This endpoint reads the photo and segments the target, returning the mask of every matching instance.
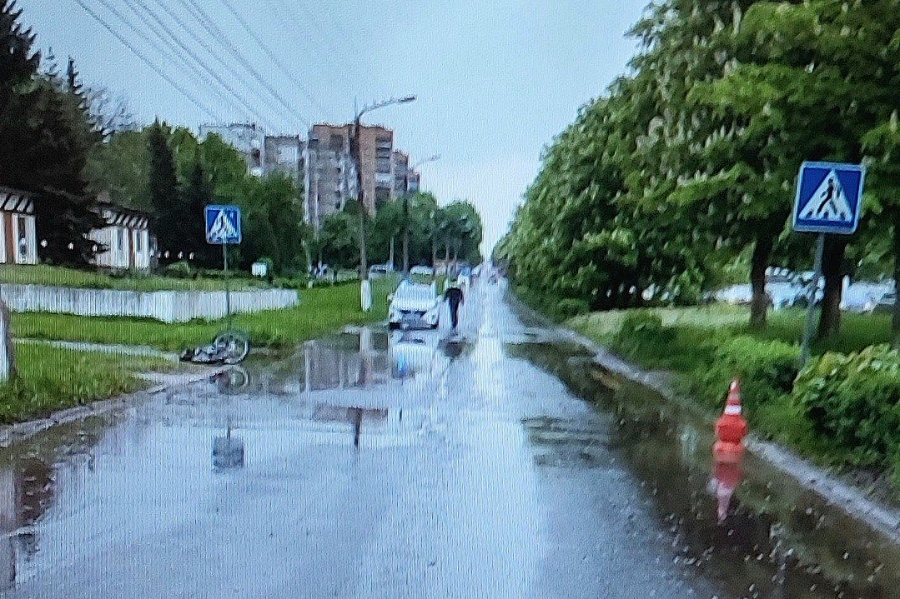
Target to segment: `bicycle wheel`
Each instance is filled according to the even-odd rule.
[[[250,351],[250,344],[249,337],[244,331],[230,330],[221,334],[215,339],[214,343],[216,347],[221,348],[224,354],[224,362],[227,364],[237,364],[244,360]]]

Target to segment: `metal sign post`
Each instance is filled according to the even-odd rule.
[[[826,234],[853,234],[857,230],[861,212],[865,170],[862,165],[818,162],[804,162],[799,173],[792,225],[796,232],[818,233],[813,279],[809,293],[809,304],[801,348],[801,370],[810,358],[815,321],[815,303],[823,268],[824,247]]]
[[[815,253],[814,274],[810,289],[808,295],[808,308],[803,338],[801,348],[801,369],[807,362],[810,356],[811,349],[810,347],[815,325],[815,313],[816,295],[822,274],[822,265],[824,252],[825,238],[825,233],[820,233],[817,240]]]
[[[227,244],[240,244],[242,240],[241,223],[241,215],[239,207],[233,206],[210,205],[205,208],[206,238],[208,243],[222,245],[223,268],[225,283],[226,317],[227,326],[230,330],[232,320],[228,266]]]

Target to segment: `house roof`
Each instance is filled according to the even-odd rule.
[[[0,186],[0,210],[7,212],[12,212],[28,214],[33,214],[34,210],[33,196],[28,192],[3,186]]]

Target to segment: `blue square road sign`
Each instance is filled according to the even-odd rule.
[[[238,206],[222,205],[210,205],[205,207],[205,221],[206,239],[208,243],[220,245],[227,244],[240,244],[242,240],[241,221],[241,214]]]
[[[862,165],[820,162],[804,162],[800,169],[793,215],[793,229],[799,232],[842,234],[852,234],[857,231],[862,205],[862,197],[865,175],[865,169]]]

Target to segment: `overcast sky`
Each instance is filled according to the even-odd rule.
[[[636,45],[624,34],[640,16],[647,0],[457,0],[450,2],[399,0],[80,0],[183,90],[163,78],[92,18],[77,0],[17,0],[27,23],[33,27],[41,50],[52,49],[61,65],[72,55],[87,85],[102,85],[126,97],[133,112],[145,123],[156,117],[195,129],[203,122],[261,121],[270,132],[305,133],[308,122],[345,122],[353,117],[354,105],[405,94],[417,94],[416,103],[383,109],[367,116],[367,122],[394,128],[396,146],[411,153],[413,161],[438,153],[442,160],[423,167],[423,187],[435,193],[442,203],[467,198],[477,206],[485,221],[485,251],[505,232],[514,209],[537,172],[541,150],[575,117],[578,107],[603,92],[613,79],[625,72]],[[192,53],[205,64],[196,73],[180,62]],[[241,98],[222,89],[209,70]],[[166,37],[165,45],[155,37],[154,29]],[[116,12],[140,32],[130,29]]]

